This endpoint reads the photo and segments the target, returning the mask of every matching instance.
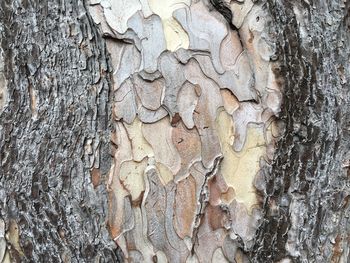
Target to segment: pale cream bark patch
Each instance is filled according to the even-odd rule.
[[[160,176],[161,182],[162,180],[163,185],[165,185],[171,181],[172,179],[173,181],[174,176],[170,169],[165,165],[157,161],[156,166]]]
[[[154,156],[153,149],[145,139],[142,133],[142,122],[136,117],[133,122],[132,124],[125,124],[126,132],[127,130],[128,137],[131,142],[131,149],[133,157],[133,159],[137,162],[141,162],[145,157],[149,157]]]
[[[189,39],[187,34],[180,24],[176,20],[173,16],[173,12],[178,9],[190,5],[190,0],[161,0],[163,1],[155,0],[149,0],[149,5],[153,12],[161,17],[164,29],[164,33],[167,45],[167,49],[171,51],[175,51],[180,48],[185,48],[186,50],[189,46]]]
[[[260,167],[259,164],[260,159],[266,151],[266,144],[264,136],[263,127],[255,125],[249,125],[247,132],[247,137],[243,149],[239,152],[235,152],[232,147],[234,139],[234,129],[232,117],[224,111],[222,111],[218,114],[217,123],[217,128],[219,132],[220,140],[224,156],[221,167],[221,171],[228,186],[231,186],[234,190],[236,200],[243,203],[247,207],[248,211],[257,203],[255,189],[253,185],[254,179]]]
[[[138,199],[145,188],[143,178],[143,173],[147,166],[147,160],[145,159],[140,162],[130,161],[124,162],[121,164],[120,173],[120,180],[123,186],[130,194],[133,201]]]
[[[10,245],[22,256],[24,255],[20,244],[19,233],[19,227],[15,220],[11,220],[10,219],[9,224],[6,234],[6,239],[8,244]],[[6,257],[5,255],[5,259],[6,261]]]

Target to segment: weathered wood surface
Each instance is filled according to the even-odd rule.
[[[305,1],[269,0],[210,1],[166,0],[13,1],[3,0],[0,4],[1,55],[0,60],[0,261],[35,262],[317,262],[350,262],[350,175],[350,98],[349,83],[350,38],[349,3],[342,0]]]

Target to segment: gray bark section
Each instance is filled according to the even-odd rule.
[[[1,47],[4,53],[5,75],[7,80],[8,104],[0,114],[0,217],[5,221],[7,228],[13,219],[19,226],[21,251],[17,251],[14,244],[8,243],[9,249],[12,259],[18,262],[97,262],[118,262],[118,252],[106,229],[107,193],[104,182],[111,163],[109,144],[111,109],[109,101],[109,73],[110,69],[103,39],[99,36],[89,18],[82,1],[54,0],[50,1],[32,0],[1,0],[0,5]],[[99,183],[94,189],[89,172],[93,166],[101,175]]]
[[[350,97],[349,92],[350,30],[350,3],[342,0],[304,1],[268,0],[268,6],[274,19],[272,28],[276,30],[280,51],[278,56],[283,66],[275,73],[284,79],[284,102],[281,118],[286,124],[285,134],[279,143],[273,165],[265,170],[266,187],[264,207],[265,215],[256,237],[256,247],[251,253],[252,262],[275,262],[287,257],[293,262],[350,262],[349,248],[350,236],[350,210],[349,206],[350,190],[349,150],[350,146]]]

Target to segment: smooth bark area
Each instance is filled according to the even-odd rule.
[[[259,0],[191,0],[75,0],[1,0],[0,8],[0,262],[283,262],[350,262],[350,2],[342,0]]]

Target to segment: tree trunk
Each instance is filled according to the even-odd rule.
[[[350,262],[350,66],[350,3],[343,0],[260,0],[158,0],[50,0],[1,0],[0,9],[0,262],[275,262]]]

